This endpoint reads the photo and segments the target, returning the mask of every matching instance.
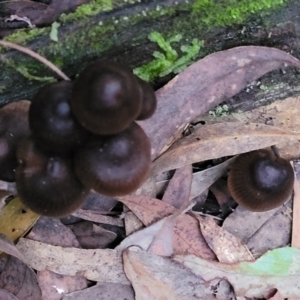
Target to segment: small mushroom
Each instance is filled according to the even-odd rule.
[[[142,106],[141,111],[138,117],[137,116],[137,120],[144,120],[150,118],[154,113],[156,109],[157,105],[157,101],[155,93],[153,89],[148,83],[143,80],[139,78],[137,78],[141,88],[142,92]]]
[[[15,169],[17,165],[17,160],[16,153],[18,144],[22,139],[30,134],[28,122],[28,111],[30,106],[30,102],[26,100],[22,100],[20,101],[11,103],[7,105],[0,109],[0,180],[11,182],[15,181]]]
[[[76,176],[73,170],[70,159],[60,156],[54,156],[47,153],[42,150],[34,143],[32,138],[27,138],[18,145],[17,156],[19,164],[16,170],[16,184],[19,197],[24,204],[33,211],[44,216],[59,217],[67,215],[71,213],[81,205],[85,199],[88,193],[88,189],[83,186]]]
[[[85,145],[81,147],[75,152],[74,163],[75,171],[78,177],[85,186],[107,196],[119,196],[129,194],[138,188],[146,179],[149,173],[151,164],[150,146],[150,142],[147,136],[138,124],[132,123],[128,128],[119,134],[108,136],[95,136],[88,141]]]
[[[88,137],[88,133],[78,122],[73,115],[71,110],[70,101],[72,90],[72,83],[68,81],[62,81],[48,84],[39,89],[39,90],[33,99],[29,111],[29,125],[33,136],[37,144],[46,150],[57,152],[69,152],[82,143]]]
[[[72,111],[81,125],[88,130],[96,134],[103,135],[109,135],[118,133],[124,130],[137,118],[140,113],[142,105],[142,100],[141,89],[136,78],[132,73],[130,69],[112,61],[101,61],[89,65],[81,72],[76,80],[75,79],[71,103]]]
[[[290,196],[293,190],[294,178],[294,174],[293,169],[288,161],[275,155],[274,151],[267,149],[263,149],[239,155],[233,163],[228,178],[228,188],[234,200],[239,204],[248,210],[257,212],[270,210],[283,204]]]

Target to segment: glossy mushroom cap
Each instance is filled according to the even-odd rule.
[[[153,89],[148,83],[143,80],[139,78],[137,78],[141,88],[142,92],[142,108],[137,120],[144,120],[150,118],[154,113],[156,109],[157,105],[157,101],[155,93]]]
[[[294,181],[294,172],[289,162],[276,156],[273,151],[264,149],[239,155],[234,162],[229,173],[228,182],[228,188],[234,200],[243,207],[251,211],[267,211],[279,206],[285,202],[292,193]]]
[[[22,202],[33,211],[41,215],[53,217],[61,217],[69,214],[81,206],[88,193],[88,189],[83,186],[76,176],[71,165],[71,160],[69,159],[57,156],[51,156],[37,147],[31,138],[27,138],[18,145],[17,156],[19,164],[16,170],[16,182],[18,194]]]
[[[28,113],[30,102],[26,100],[22,100],[20,101],[11,103],[7,105],[0,109],[0,180],[11,182],[15,181],[15,170],[17,166],[17,161],[16,152],[18,143],[25,137],[30,135],[28,120]]]
[[[67,81],[62,81],[45,85],[37,92],[32,101],[29,112],[29,125],[33,136],[38,145],[49,151],[60,152],[67,152],[72,150],[83,142],[88,137],[88,133],[78,122],[73,115],[70,104],[70,100],[72,89],[72,83]]]
[[[79,75],[74,84],[73,92],[71,101],[72,111],[81,125],[88,130],[96,134],[103,135],[109,135],[118,133],[124,130],[136,119],[140,112],[142,103],[141,89],[136,78],[129,69],[113,61],[100,61],[86,67]]]
[[[75,171],[78,177],[85,186],[94,190],[99,193],[110,196],[119,196],[128,194],[136,190],[146,179],[149,173],[151,164],[150,149],[150,142],[147,136],[138,124],[133,123],[126,130],[118,134],[110,136],[96,136],[85,145],[77,150],[75,154],[74,163]]]

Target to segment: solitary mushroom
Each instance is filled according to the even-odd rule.
[[[108,196],[118,196],[125,195],[134,191],[140,186],[149,174],[151,162],[150,149],[150,142],[147,136],[139,125],[133,122],[127,129],[118,134],[109,136],[95,136],[88,141],[85,145],[79,148],[75,153],[74,162],[75,172],[82,183],[89,188]]]
[[[28,122],[28,113],[30,102],[26,100],[22,100],[20,101],[11,103],[7,105],[0,109],[0,180],[11,182],[15,181],[15,169],[17,165],[17,160],[16,155],[17,145],[22,139],[30,134]]]
[[[294,172],[289,162],[282,158],[276,156],[272,150],[263,149],[239,155],[231,166],[228,179],[228,188],[234,200],[242,206],[251,211],[267,211],[279,206],[285,202],[292,193],[294,181]]]
[[[32,138],[27,138],[18,145],[17,156],[19,164],[16,170],[16,182],[18,194],[22,202],[33,211],[42,215],[54,217],[60,217],[70,214],[80,206],[86,198],[88,191],[76,177],[72,167],[70,159],[60,156],[56,156],[50,155],[42,150],[33,142]]]
[[[74,84],[73,92],[71,102],[72,111],[81,125],[88,130],[96,134],[103,135],[109,135],[118,133],[124,130],[137,118],[140,113],[142,105],[142,93],[137,79],[133,74],[130,69],[112,61],[101,61],[89,65],[80,73]]]
[[[78,122],[75,118],[71,110],[70,101],[72,90],[72,83],[67,81],[62,81],[60,82],[51,83],[41,87],[33,99],[29,111],[29,124],[33,136],[38,145],[47,150],[57,152],[69,152],[82,143],[88,136],[87,132]]]

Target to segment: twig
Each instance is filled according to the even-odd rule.
[[[58,74],[61,78],[67,81],[70,81],[70,79],[57,67],[51,62],[37,53],[25,47],[9,42],[1,40],[0,41],[0,45],[18,50],[19,51],[25,53],[30,56],[34,58],[42,63],[48,67],[53,71]]]

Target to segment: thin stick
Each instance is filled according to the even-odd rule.
[[[37,53],[29,49],[19,45],[9,42],[1,40],[0,41],[0,45],[18,50],[19,51],[25,53],[30,56],[36,59],[48,67],[53,71],[58,74],[61,78],[67,81],[70,81],[70,79],[57,67],[51,62]]]

